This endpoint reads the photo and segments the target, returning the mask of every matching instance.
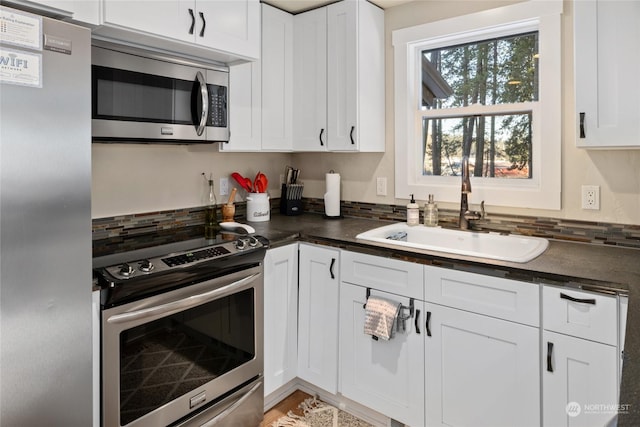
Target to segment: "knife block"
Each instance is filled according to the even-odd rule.
[[[291,216],[299,215],[303,213],[302,200],[302,196],[303,184],[282,184],[280,204],[280,213],[284,215]]]

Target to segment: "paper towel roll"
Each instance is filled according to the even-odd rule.
[[[325,212],[326,216],[331,217],[340,217],[340,174],[331,172],[325,175],[326,183],[326,192],[324,195]]]

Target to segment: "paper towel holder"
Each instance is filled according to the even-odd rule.
[[[328,219],[332,220],[339,219],[343,219],[344,217],[341,213],[338,215],[330,216],[326,214],[326,212],[322,215],[324,219]],[[332,168],[329,172],[329,174],[333,174],[336,173]],[[326,198],[326,193],[325,196]]]

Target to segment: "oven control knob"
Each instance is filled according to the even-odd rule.
[[[246,249],[248,245],[248,239],[238,239],[235,244],[236,248],[237,249],[241,251]]]
[[[125,277],[127,277],[131,276],[134,272],[133,268],[128,264],[127,263],[123,263],[120,267],[119,274]]]
[[[155,267],[153,263],[146,259],[143,260],[139,262],[139,270],[146,273],[151,272]]]
[[[253,236],[250,236],[248,242],[250,247],[255,247],[257,246],[259,242],[257,238]]]

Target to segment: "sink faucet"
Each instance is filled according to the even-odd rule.
[[[481,202],[481,211],[479,212],[469,210],[468,200],[468,196],[471,192],[471,188],[469,166],[469,160],[468,156],[463,156],[462,165],[462,174],[461,197],[459,223],[459,228],[465,230],[469,229],[470,221],[484,218],[485,214],[484,205],[484,201]]]

